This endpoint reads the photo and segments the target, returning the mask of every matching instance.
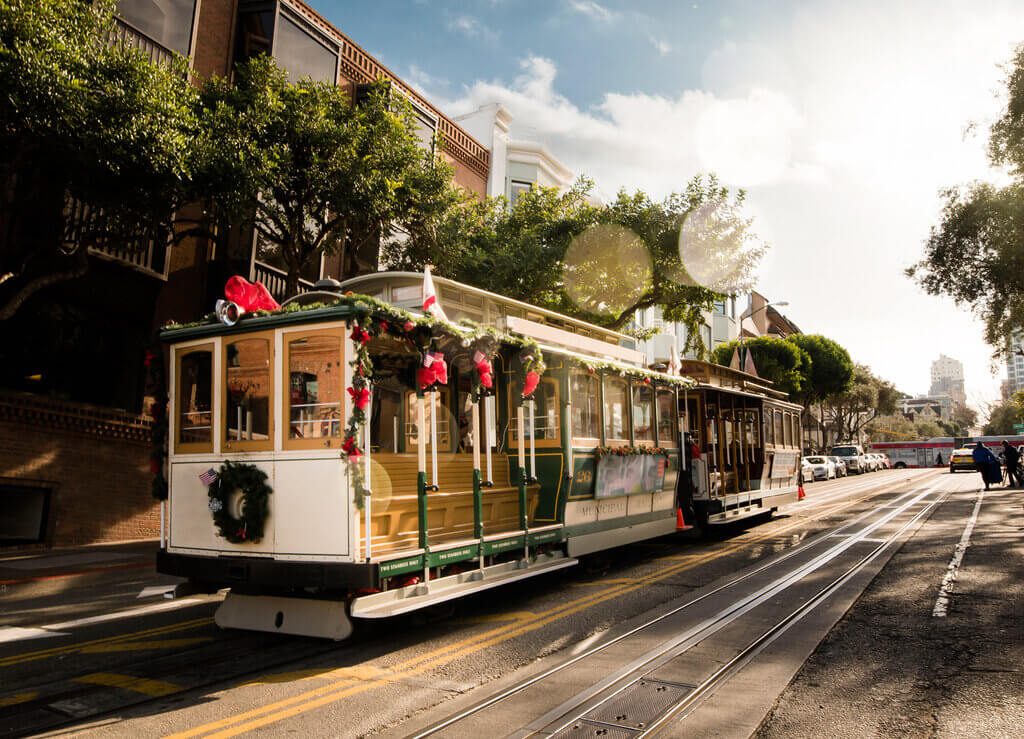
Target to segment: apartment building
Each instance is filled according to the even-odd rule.
[[[149,492],[149,423],[145,396],[146,358],[159,327],[170,320],[191,321],[210,311],[228,276],[239,274],[262,282],[280,297],[285,277],[280,260],[251,233],[235,229],[220,244],[205,238],[187,239],[171,247],[159,244],[111,244],[91,250],[87,276],[39,291],[4,325],[7,341],[0,343],[0,513],[0,546],[65,545],[156,536],[156,506]],[[270,53],[291,77],[335,82],[357,100],[362,86],[383,78],[414,106],[424,147],[442,141],[440,154],[453,166],[455,183],[483,197],[491,175],[489,149],[302,0],[118,0],[116,38],[141,48],[157,63],[182,54],[194,80],[230,75],[234,64],[257,53]],[[305,288],[321,277],[346,278],[338,259],[328,256],[302,277]]]

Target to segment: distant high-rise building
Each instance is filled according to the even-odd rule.
[[[931,364],[931,384],[929,395],[933,396],[942,395],[949,395],[955,405],[966,406],[966,396],[964,382],[963,364],[959,360],[940,354],[939,358]]]
[[[1024,390],[1024,337],[1018,336],[1011,340],[1010,352],[1007,359],[1007,377],[1005,397],[1011,397],[1014,393]]]

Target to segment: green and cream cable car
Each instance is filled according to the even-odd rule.
[[[680,505],[689,512],[691,492],[709,522],[767,510],[796,497],[796,466],[785,480],[776,450],[765,452],[766,433],[750,436],[747,427],[771,405],[794,409],[747,375],[727,395],[748,398],[738,404],[703,400],[697,380],[647,369],[631,338],[575,319],[441,278],[435,278],[448,321],[411,311],[422,307],[423,274],[378,273],[350,280],[339,289],[307,293],[278,311],[166,329],[161,337],[170,345],[168,499],[158,571],[187,578],[195,589],[231,588],[215,619],[220,626],[344,639],[351,633],[351,618],[384,618],[576,564],[581,555],[677,531]],[[681,447],[684,426],[717,454],[714,464],[691,460]],[[727,393],[702,380],[703,392]]]

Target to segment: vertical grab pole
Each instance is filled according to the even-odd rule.
[[[564,410],[566,420],[563,427],[566,429],[565,437],[567,440],[566,446],[567,478],[574,479],[574,453],[572,435],[572,407],[571,403],[565,403]]]
[[[530,454],[530,473],[529,478],[531,481],[537,479],[536,465],[535,442],[536,429],[535,418],[535,401],[532,397],[529,402]]]
[[[439,393],[435,390],[432,394],[431,399],[430,428],[431,450],[431,460],[432,470],[431,485],[436,489],[438,486],[438,470],[437,447],[437,417],[441,406]]]
[[[684,409],[683,414],[680,420],[681,427],[679,430],[679,441],[682,452],[681,457],[681,471],[687,471],[686,456],[686,433],[688,430],[688,411],[687,392],[684,386],[683,396],[684,402]]]
[[[519,500],[520,528],[524,533],[524,561],[529,559],[529,547],[528,538],[526,481],[525,440],[524,436],[525,428],[525,421],[523,404],[521,402],[517,407],[518,454]]]
[[[364,458],[365,462],[364,481],[364,505],[365,527],[365,558],[368,563],[372,557],[372,532],[371,528],[372,506],[371,456],[371,431],[372,405],[373,400],[371,389],[365,413],[364,434]]]
[[[426,550],[428,544],[427,527],[426,462],[426,421],[425,398],[423,394],[417,394],[417,439],[418,461],[417,487],[418,509],[418,542],[420,548]],[[429,583],[429,563],[426,551],[424,551],[424,581]]]
[[[483,536],[482,496],[480,463],[481,459],[480,450],[481,437],[480,430],[480,423],[479,400],[474,400],[471,404],[471,426],[473,461],[473,490],[474,512],[474,537],[480,540]],[[480,563],[483,567],[483,552],[481,547],[480,556]]]
[[[161,550],[165,548],[165,529],[166,501],[161,499],[160,506],[160,535],[159,537],[160,541],[159,545]]]
[[[492,448],[495,442],[493,434],[493,415],[492,396],[485,397],[484,408],[484,420],[486,443],[485,442],[486,465],[487,478],[486,482],[489,487],[493,485],[492,454]]]

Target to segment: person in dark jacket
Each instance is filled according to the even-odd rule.
[[[1003,444],[1004,449],[1003,453],[1005,461],[1008,479],[1007,486],[1017,487],[1021,487],[1020,458],[1020,453],[1016,447],[1004,439]]]
[[[986,447],[980,441],[974,448],[972,452],[972,457],[975,463],[976,468],[982,475],[986,491],[990,489],[990,484],[994,484],[1001,481],[1002,477],[1000,463],[991,450]]]

